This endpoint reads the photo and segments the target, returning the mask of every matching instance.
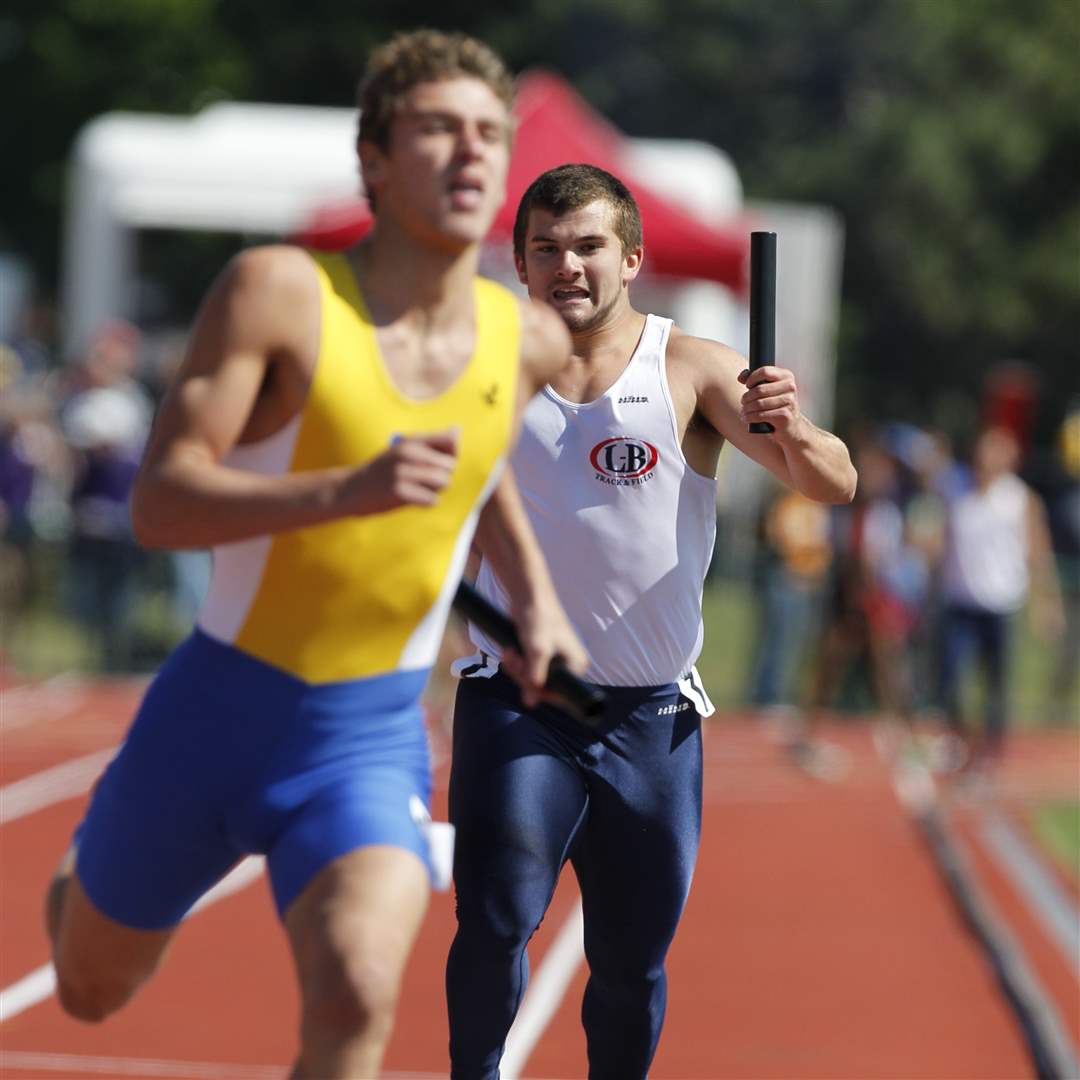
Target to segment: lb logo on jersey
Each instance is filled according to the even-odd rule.
[[[597,480],[615,486],[639,486],[652,478],[659,456],[657,448],[646,441],[625,436],[620,436],[604,440],[593,447],[589,458]]]

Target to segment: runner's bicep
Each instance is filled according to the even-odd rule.
[[[250,257],[239,256],[225,269],[208,294],[195,321],[185,359],[162,405],[147,456],[152,461],[181,447],[198,450],[217,461],[225,455],[239,440],[263,386],[275,351],[288,345],[280,329],[282,319],[273,302],[274,292],[266,267],[252,266]]]

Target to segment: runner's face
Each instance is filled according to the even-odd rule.
[[[406,93],[392,122],[389,146],[385,152],[371,143],[360,144],[365,183],[375,195],[378,215],[389,214],[407,230],[441,246],[468,245],[482,241],[504,199],[510,148],[510,117],[503,103],[485,83],[469,76],[418,84]]]
[[[572,333],[584,332],[605,324],[620,306],[629,302],[626,288],[637,274],[641,264],[642,248],[625,253],[612,225],[612,207],[602,198],[561,216],[537,206],[529,212],[523,259],[516,260],[519,276],[532,298],[544,301],[557,310]]]

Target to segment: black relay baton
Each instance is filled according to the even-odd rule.
[[[776,276],[776,232],[752,231],[751,236],[749,367],[751,371],[760,366],[769,366],[775,364]],[[773,424],[759,421],[748,424],[749,433],[771,433],[775,430]]]
[[[606,696],[601,689],[583,680],[570,671],[562,657],[556,655],[550,662],[545,689],[557,694],[566,702],[566,711],[586,726],[595,727],[603,717],[606,707]],[[474,623],[500,645],[522,652],[520,640],[513,622],[486,599],[470,584],[464,580],[459,584],[454,600],[454,606],[462,616]]]

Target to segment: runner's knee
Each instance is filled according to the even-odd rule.
[[[310,974],[303,988],[303,1027],[305,1042],[336,1045],[361,1036],[377,1037],[390,1034],[399,988],[395,964],[382,962],[376,957],[348,961],[334,956],[323,961]]]
[[[64,1011],[73,1018],[88,1023],[100,1023],[117,1011],[132,998],[141,980],[73,971],[58,954],[55,962],[57,981],[57,997]]]
[[[546,904],[533,911],[532,906],[513,902],[513,897],[497,904],[494,897],[488,897],[487,902],[473,907],[459,902],[457,908],[458,934],[474,949],[480,949],[492,955],[515,954],[526,946],[545,914]]]
[[[617,949],[598,949],[593,942],[586,949],[592,987],[607,1000],[629,1005],[643,997],[648,998],[665,982],[664,949],[657,957],[655,948],[637,955]]]
[[[45,903],[45,919],[53,949],[53,962],[60,1005],[73,1018],[92,1023],[100,1022],[125,1005],[157,968],[169,936],[165,933],[136,931],[116,923],[99,912],[87,898],[77,877],[71,872],[73,859],[67,856],[49,887]]]

